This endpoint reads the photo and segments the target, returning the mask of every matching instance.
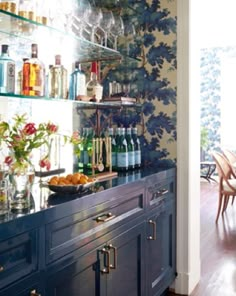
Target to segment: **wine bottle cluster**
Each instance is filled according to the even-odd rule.
[[[58,99],[63,99],[78,100],[84,97],[88,100],[97,101],[99,102],[102,98],[103,92],[103,88],[98,79],[98,66],[97,62],[92,62],[91,67],[91,76],[86,84],[86,75],[81,69],[80,63],[76,62],[70,75],[68,74],[68,70],[61,64],[61,55],[56,55],[54,64],[50,65],[46,71],[43,61],[42,63],[38,57],[38,48],[37,44],[31,44],[31,57],[23,58],[23,66],[16,76],[16,62],[10,58],[8,52],[9,46],[5,44],[2,47],[2,52],[0,58],[0,92],[8,94],[19,94],[25,96],[48,97]]]
[[[106,132],[102,132],[100,137],[95,136],[92,128],[84,128],[82,134],[82,140],[78,148],[79,153],[77,161],[78,170],[83,172],[90,173],[97,173],[107,171],[115,171],[124,172],[129,170],[133,170],[141,167],[141,150],[139,138],[137,134],[137,128],[136,127],[132,128],[117,128],[115,134],[113,128],[109,128]]]

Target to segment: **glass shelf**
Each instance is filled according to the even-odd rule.
[[[75,104],[78,109],[101,109],[109,107],[110,109],[115,108],[113,109],[122,108],[135,108],[140,109],[143,105],[138,103],[120,102],[103,102],[105,101],[99,102],[80,101],[72,100],[58,99],[45,97],[27,96],[20,95],[14,94],[10,94],[0,93],[0,97],[13,98],[25,99],[34,100],[43,100],[55,102],[65,102]]]
[[[97,60],[121,60],[122,56],[118,51],[108,48],[79,37],[71,33],[64,32],[54,28],[36,22],[11,13],[0,9],[0,38],[1,42],[7,42],[11,45],[15,46],[19,51],[22,50],[22,57],[25,57],[24,47],[19,46],[19,39],[21,39],[23,44],[35,43],[39,44],[40,50],[44,48],[46,52],[58,53],[58,51],[64,51],[64,55],[69,56],[71,60],[83,62],[87,62]]]

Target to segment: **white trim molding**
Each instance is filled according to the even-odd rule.
[[[200,110],[200,99],[196,90],[198,84],[197,73],[192,82],[191,77],[194,69],[196,72],[195,64],[191,61],[197,61],[197,56],[193,60],[191,57],[196,53],[192,43],[193,41],[192,35],[190,17],[192,8],[190,4],[191,0],[178,0],[177,3],[177,100],[177,276],[174,287],[176,293],[183,295],[190,295],[200,279],[200,176]]]

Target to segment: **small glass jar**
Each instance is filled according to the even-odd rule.
[[[10,12],[14,14],[17,14],[18,8],[18,2],[15,0],[7,0],[9,1],[2,0],[0,3],[0,9]]]
[[[18,15],[25,18],[35,21],[36,20],[35,7],[35,1],[25,0],[20,0],[19,4]]]
[[[9,192],[8,181],[4,179],[2,180],[0,180],[0,217],[7,215],[9,212]]]

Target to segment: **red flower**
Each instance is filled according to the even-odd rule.
[[[48,170],[50,170],[51,166],[50,160],[47,158],[43,158],[45,159],[41,159],[39,163],[39,165],[41,168],[45,168],[44,167]]]
[[[8,165],[9,167],[13,161],[13,158],[10,156],[6,156],[8,157],[5,157],[4,163]]]
[[[58,130],[58,126],[54,125],[56,124],[48,123],[46,129],[47,127],[48,132],[51,133],[56,133]]]
[[[37,130],[36,131],[35,124],[33,123],[27,123],[23,129],[23,132],[27,135],[31,135],[35,134]]]

